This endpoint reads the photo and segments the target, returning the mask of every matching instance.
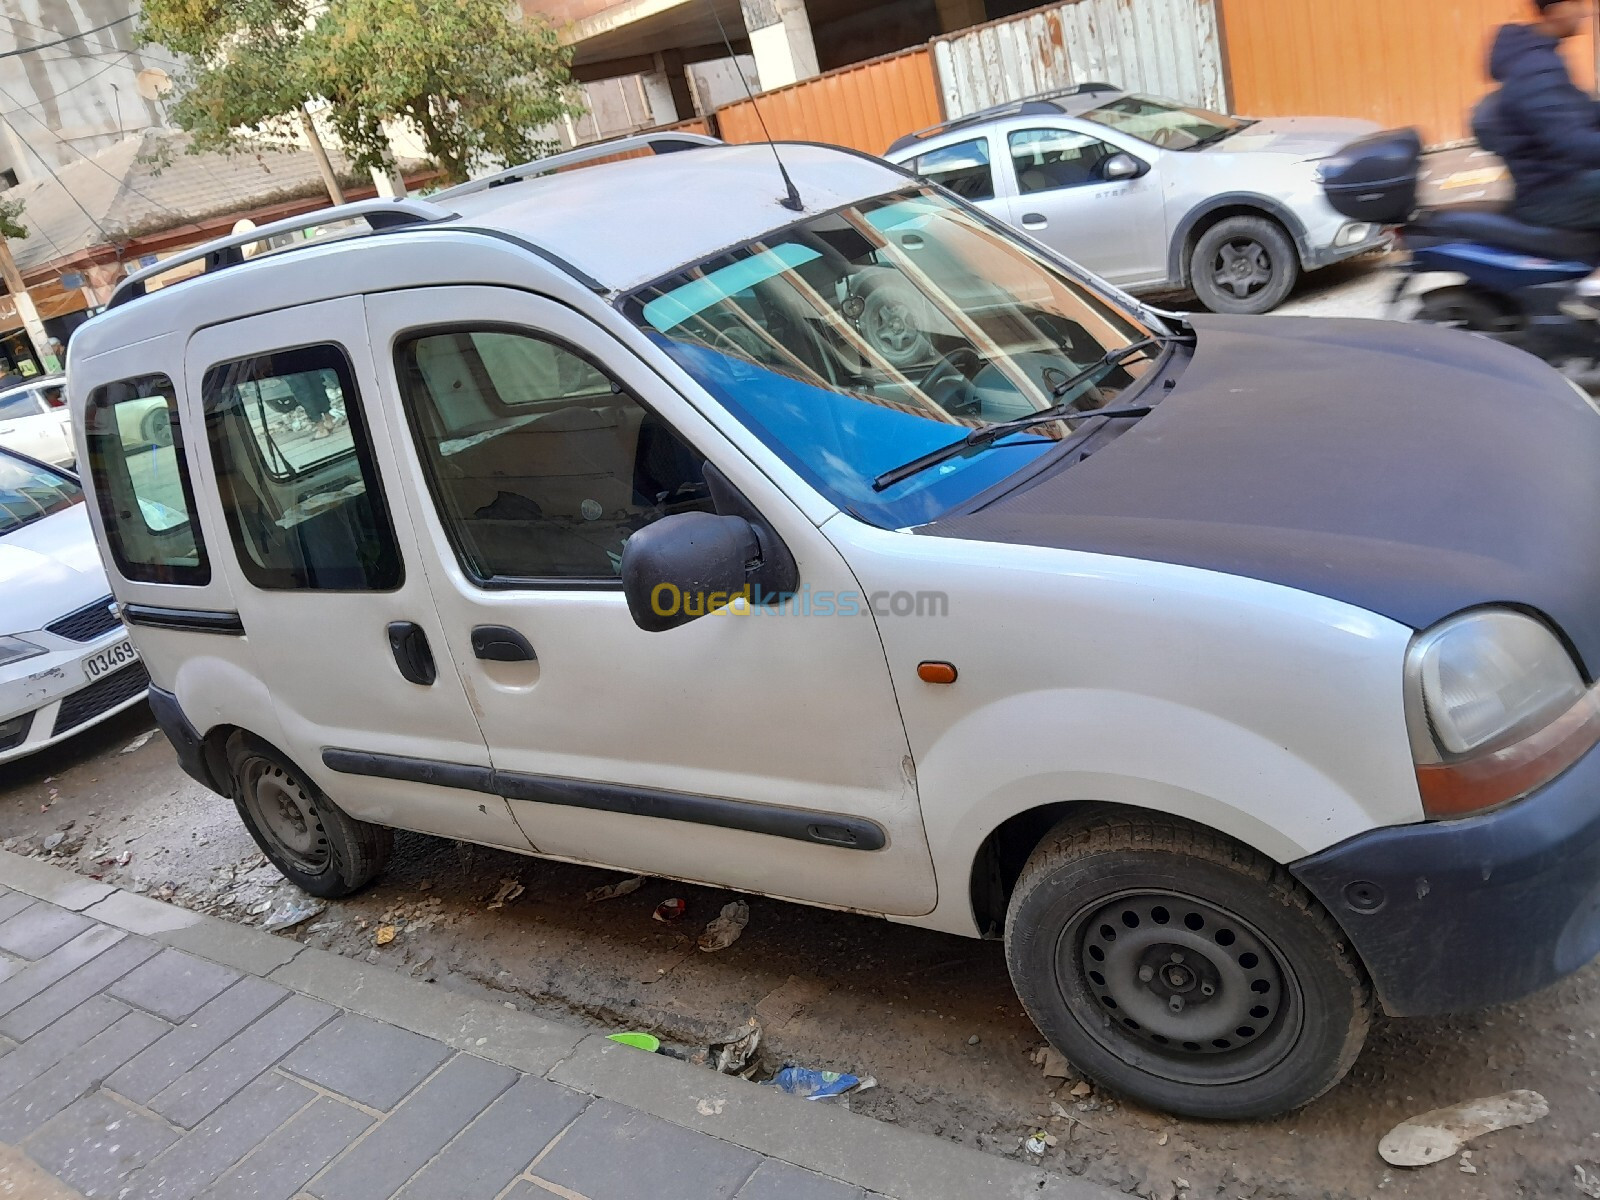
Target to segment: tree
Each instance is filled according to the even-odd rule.
[[[311,93],[302,65],[301,47],[312,15],[305,0],[146,0],[140,32],[144,41],[158,42],[186,56],[191,65],[174,80],[173,120],[192,135],[191,152],[235,150],[246,141],[265,142],[287,148],[293,141],[298,116]]]
[[[19,200],[9,200],[0,194],[0,239],[26,239],[29,233],[22,221],[24,204]]]
[[[536,132],[564,116],[580,114],[567,73],[568,55],[550,25],[530,18],[510,19],[503,0],[336,0],[317,20],[304,44],[303,65],[312,87],[331,102],[330,119],[347,151],[360,167],[381,166],[388,147],[382,123],[395,120],[416,130],[433,162],[453,181],[464,180],[472,168],[494,161],[512,164],[535,158],[552,146]]]
[[[321,97],[332,104],[328,116],[356,166],[383,167],[388,157],[387,123],[410,126],[450,181],[464,179],[472,168],[489,161],[519,162],[545,149],[535,131],[564,115],[578,113],[567,71],[568,56],[550,26],[533,17],[513,18],[501,0],[330,0],[324,8],[313,0],[145,0],[142,36],[188,56],[194,66],[177,79],[173,120],[192,135],[192,150],[234,150],[247,141],[289,144],[307,101]]]

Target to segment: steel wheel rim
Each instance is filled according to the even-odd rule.
[[[918,325],[916,306],[910,300],[886,298],[870,305],[862,319],[863,330],[871,344],[895,365],[903,365],[915,359],[925,351],[926,336]]]
[[[309,874],[320,874],[331,862],[331,849],[313,800],[301,785],[281,767],[265,760],[254,760],[245,772],[244,785],[245,803],[256,825],[273,844],[277,852],[295,868]]]
[[[1246,299],[1271,284],[1273,267],[1271,255],[1265,246],[1254,238],[1231,238],[1220,245],[1213,261],[1213,281],[1218,288],[1230,291],[1238,298]]]
[[[1150,1073],[1178,1083],[1219,1086],[1256,1077],[1281,1062],[1298,1040],[1303,1027],[1303,1004],[1298,983],[1276,944],[1251,923],[1217,905],[1182,893],[1154,889],[1131,891],[1084,906],[1068,925],[1055,954],[1058,982],[1071,1010],[1088,1035],[1116,1058]]]

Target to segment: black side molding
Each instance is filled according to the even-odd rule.
[[[883,848],[887,841],[882,827],[864,818],[658,789],[497,770],[492,768],[328,747],[322,751],[323,765],[334,771],[458,788],[519,800],[576,807],[742,830],[848,849],[871,851]]]
[[[189,776],[219,795],[228,796],[230,792],[226,786],[214,777],[204,751],[202,736],[183,711],[175,695],[151,684],[147,692],[148,702],[159,727],[176,751],[180,766]]]
[[[238,613],[219,610],[199,610],[136,604],[120,605],[120,615],[126,623],[133,625],[243,637],[245,629]]]

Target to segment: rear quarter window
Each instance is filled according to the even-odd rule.
[[[131,581],[198,586],[210,581],[210,566],[195,516],[195,505],[179,420],[174,385],[166,375],[152,374],[106,384],[93,390],[86,405],[85,422],[91,475],[109,550],[120,574]]]

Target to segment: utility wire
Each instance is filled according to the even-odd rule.
[[[0,18],[44,33],[63,37],[68,41],[82,40],[88,44],[99,47],[98,51],[69,55],[65,57],[97,57],[106,55],[135,53],[183,68],[186,64],[171,56],[155,53],[145,48],[124,49],[98,41],[91,41],[84,33],[68,34],[61,30],[52,28],[14,16],[7,15]],[[23,51],[30,51],[46,47],[38,43],[19,48]],[[61,43],[50,43],[47,45],[57,45]]]
[[[20,105],[9,112],[24,112],[45,106],[50,100],[57,99],[92,82],[104,74],[120,65],[116,62],[112,62],[105,65],[99,70],[76,83],[56,92],[50,98],[25,105]],[[124,58],[133,52],[126,51],[121,53]],[[0,113],[1,117],[10,113]]]
[[[92,34],[135,19],[140,13],[133,12],[101,25],[51,42],[38,43],[30,46],[18,48],[10,51],[0,52],[0,59],[13,57],[43,49],[66,44],[71,41],[83,38],[88,34]]]
[[[10,122],[6,120],[13,133],[30,151],[60,188],[96,229],[107,242],[112,242],[111,235],[77,198],[60,178],[56,171],[35,146],[20,134]],[[46,239],[60,252],[60,247],[46,235]]]
[[[126,176],[120,177],[107,170],[91,156],[63,138],[41,118],[30,112],[25,113],[59,143],[76,153],[96,170],[136,195],[173,216],[182,218],[182,214],[142,192],[127,181]],[[10,112],[26,112],[8,91],[0,86],[0,97],[4,97],[13,106]]]

